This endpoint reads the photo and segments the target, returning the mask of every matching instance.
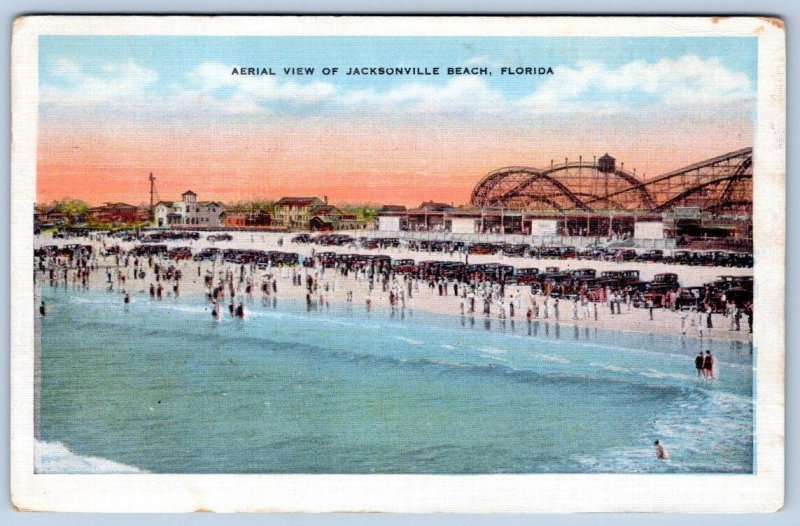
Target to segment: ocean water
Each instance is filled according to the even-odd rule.
[[[253,301],[243,321],[227,316],[215,322],[202,298],[194,296],[153,301],[138,294],[127,307],[116,293],[45,288],[41,291],[49,312],[42,320],[37,470],[41,472],[265,473],[704,473],[753,473],[753,354],[749,345],[727,342],[704,342],[720,360],[718,380],[698,380],[692,359],[702,343],[692,338],[608,331],[538,322],[486,320],[374,309],[368,313],[363,305],[339,305],[308,311],[304,303],[278,299],[276,304]],[[664,442],[672,457],[669,462],[657,461],[651,444],[656,438]]]

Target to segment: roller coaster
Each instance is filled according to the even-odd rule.
[[[551,209],[560,211],[571,210],[598,211],[637,211],[660,212],[679,207],[697,207],[704,211],[721,214],[752,214],[753,178],[752,147],[731,152],[665,173],[645,180],[617,165],[615,159],[607,154],[598,159],[569,161],[544,169],[522,166],[504,167],[489,173],[476,185],[471,196],[471,202],[474,207],[526,210]]]

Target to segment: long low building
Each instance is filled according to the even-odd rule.
[[[602,238],[609,242],[626,242],[634,246],[653,248],[667,248],[679,246],[692,246],[698,248],[750,251],[752,247],[752,222],[749,216],[717,215],[697,209],[674,209],[663,213],[622,211],[583,211],[579,210],[559,211],[523,211],[519,210],[462,208],[438,203],[424,203],[418,207],[404,210],[394,207],[379,210],[377,228],[380,232],[412,235],[416,233],[442,233],[462,235],[527,236],[545,242],[552,238],[589,239]]]
[[[661,213],[634,213],[622,211],[608,212],[558,211],[532,211],[465,208],[427,202],[416,208],[403,210],[394,209],[381,209],[378,213],[378,229],[382,231],[435,231],[467,234],[471,233],[518,234],[538,236],[568,235],[573,236],[594,236],[633,235],[637,232],[651,239],[664,238],[663,218]]]

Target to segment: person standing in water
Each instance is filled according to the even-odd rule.
[[[704,359],[702,349],[695,358],[695,365],[697,372],[698,377],[704,376]]]
[[[716,375],[714,374],[715,364],[715,359],[710,350],[706,350],[706,354],[704,358],[703,367],[703,373],[705,378],[712,378]]]
[[[39,307],[39,312],[42,317],[44,317],[46,314],[46,308],[45,303],[46,302],[42,301]]]
[[[655,440],[654,444],[654,448],[656,452],[657,458],[660,460],[669,460],[669,453],[667,449],[661,444],[659,440]]]

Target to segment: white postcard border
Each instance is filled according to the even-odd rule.
[[[780,20],[767,18],[643,17],[213,17],[118,17],[77,16],[73,17],[29,17],[16,20],[12,48],[11,281],[11,486],[13,503],[21,510],[118,512],[245,511],[325,512],[336,511],[436,512],[649,512],[765,512],[778,510],[783,504],[784,446],[785,118],[785,34]],[[754,475],[305,475],[48,475],[33,474],[34,308],[31,288],[38,110],[38,36],[43,34],[110,35],[364,35],[493,36],[757,36],[759,40],[757,122],[755,144],[754,218],[755,292],[754,346],[757,350],[755,447],[758,472]]]

